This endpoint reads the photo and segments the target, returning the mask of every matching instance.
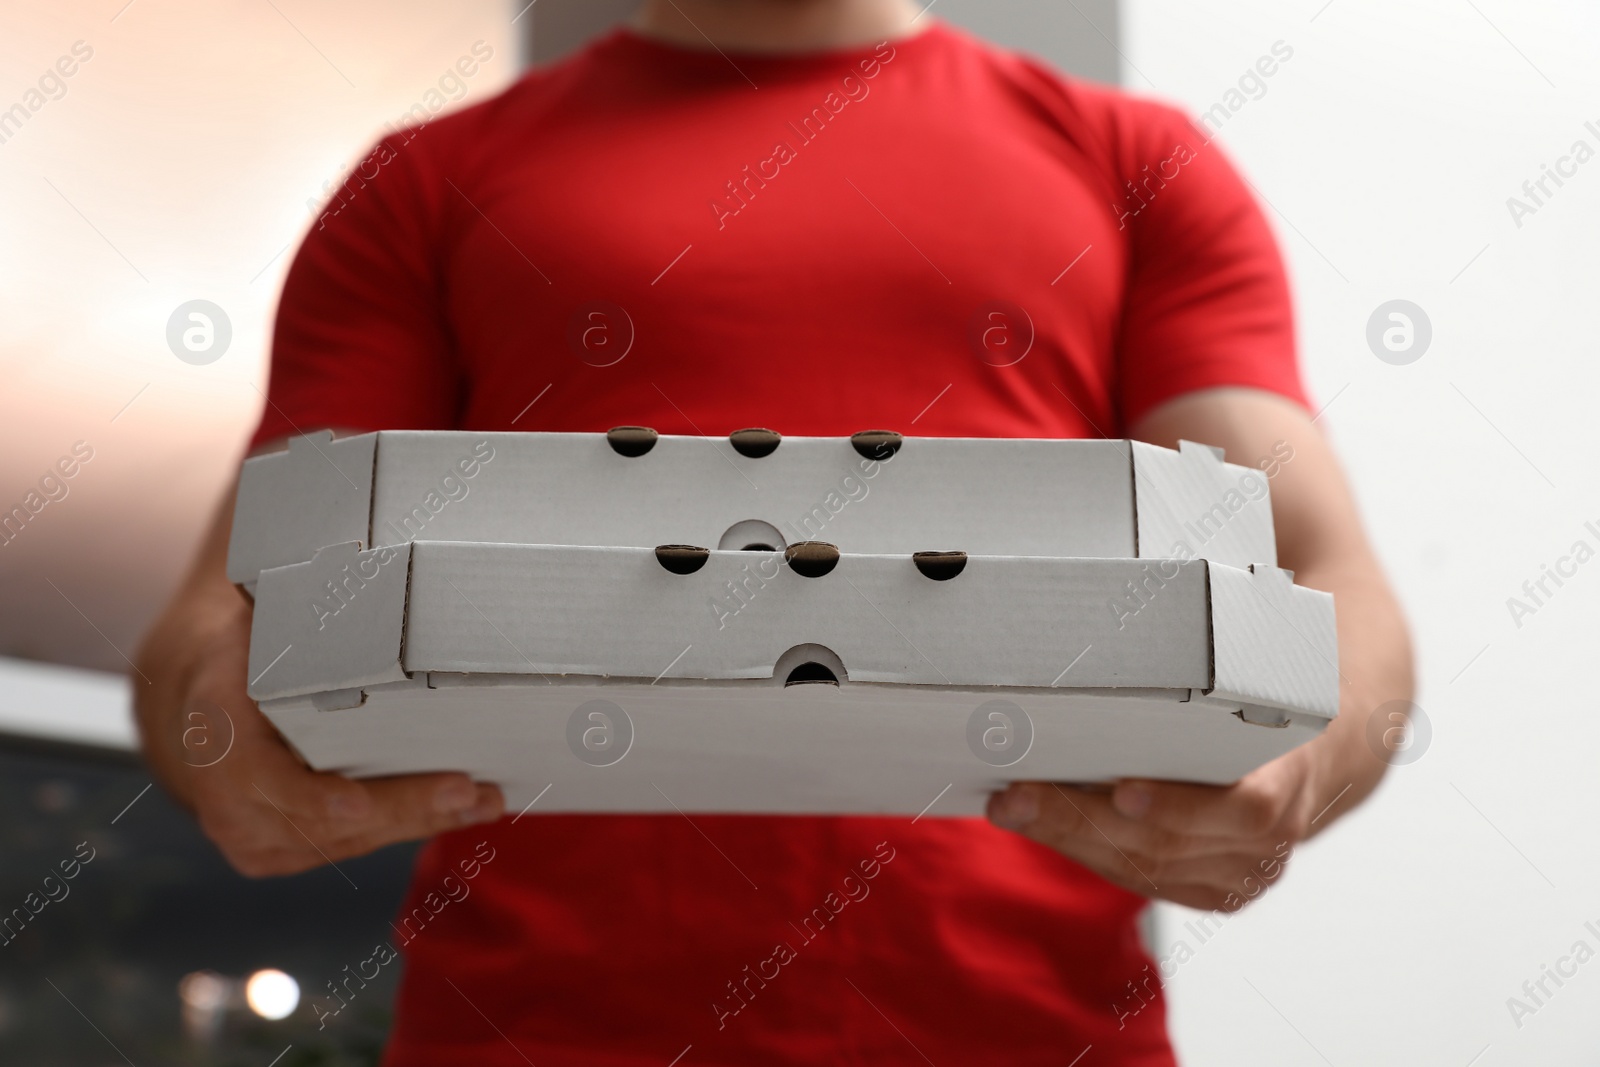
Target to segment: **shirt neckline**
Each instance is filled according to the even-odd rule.
[[[897,53],[919,50],[942,37],[946,31],[941,21],[930,19],[929,24],[908,35],[865,44],[819,50],[797,51],[756,51],[694,47],[665,41],[642,33],[627,25],[618,26],[597,43],[597,49],[660,65],[698,66],[719,64],[726,68],[752,67],[771,73],[796,72],[851,63],[873,57],[887,44]]]

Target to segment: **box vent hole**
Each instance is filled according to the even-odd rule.
[[[839,685],[839,679],[832,669],[816,661],[808,661],[800,664],[790,671],[784,683],[785,687],[803,684],[826,684]]]
[[[772,675],[772,683],[786,686],[812,684],[828,684],[840,686],[849,681],[848,671],[842,660],[827,646],[815,643],[805,643],[791,647],[776,661]]]
[[[657,442],[658,434],[654,429],[648,427],[630,426],[620,426],[607,431],[606,437],[609,445],[617,454],[630,458],[636,458],[649,452]]]
[[[784,550],[787,546],[786,540],[780,531],[770,523],[755,518],[733,523],[721,536],[716,547],[722,550],[757,551],[771,552]]]
[[[836,566],[840,558],[840,550],[831,543],[816,541],[804,541],[789,546],[784,552],[791,570],[805,578],[820,578],[830,573]]]
[[[945,551],[935,552],[914,552],[912,559],[918,570],[926,577],[935,581],[947,581],[961,574],[967,564],[967,553],[959,551]]]
[[[774,452],[781,442],[781,433],[765,428],[749,428],[731,432],[729,439],[733,447],[739,454],[751,458],[762,458]]]
[[[850,439],[852,446],[859,455],[870,460],[886,461],[892,458],[902,446],[904,438],[898,432],[884,430],[868,430],[853,434]]]
[[[680,545],[662,545],[655,548],[655,556],[659,564],[670,573],[681,575],[693,574],[702,568],[709,558],[709,550],[698,546]]]

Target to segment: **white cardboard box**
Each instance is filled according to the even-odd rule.
[[[1337,712],[1338,687],[1332,601],[1277,569],[1267,481],[1261,472],[1224,463],[1216,450],[1186,443],[1177,451],[1126,441],[787,438],[750,430],[719,440],[625,430],[609,434],[377,433],[337,440],[317,434],[244,464],[228,573],[255,596],[249,693],[312,766],[362,776],[457,768],[502,785],[516,808],[539,798],[543,810],[978,814],[988,793],[1011,779],[1099,782],[1126,775],[1226,783],[1315,736]]]
[[[292,440],[287,451],[250,458],[243,467],[228,562],[229,579],[249,589],[263,569],[309,560],[321,548],[349,541],[373,548],[418,540],[649,547],[672,543],[737,549],[753,543],[780,548],[802,540],[826,540],[848,553],[874,554],[951,549],[986,555],[1121,558],[1192,556],[1240,566],[1276,563],[1267,480],[1259,470],[1224,463],[1215,449],[1185,442],[1179,452],[1129,440],[904,439],[784,438],[768,452],[771,440],[636,435],[385,431],[335,440],[325,432]]]
[[[1007,780],[1099,781],[1130,775],[1224,783],[1314,737],[1336,713],[1338,688],[1331,597],[1293,585],[1286,571],[1195,561],[970,556],[954,576],[927,577],[908,555],[840,555],[827,573],[806,577],[780,553],[712,551],[690,573],[674,573],[651,549],[418,542],[363,551],[354,543],[328,547],[308,562],[265,570],[259,577],[251,654],[251,694],[312,766],[363,776],[456,767],[503,785],[513,806],[541,797],[542,810],[918,813],[940,792],[931,814],[976,814],[986,794]],[[785,685],[822,667],[839,683]],[[730,583],[748,593],[744,601],[728,600]]]

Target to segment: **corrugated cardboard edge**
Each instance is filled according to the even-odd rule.
[[[1208,565],[1213,627],[1213,689],[1210,696],[1244,705],[1245,720],[1274,726],[1272,708],[1330,721],[1338,714],[1340,686],[1334,604],[1332,595],[1293,584],[1291,573],[1268,565],[1241,569],[1213,562]]]

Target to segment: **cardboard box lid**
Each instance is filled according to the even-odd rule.
[[[353,544],[326,549],[309,562],[264,571],[258,584],[251,652],[251,697],[262,700],[357,689],[427,672],[531,676],[568,675],[661,680],[787,679],[789,669],[807,661],[832,666],[841,681],[949,687],[1214,689],[1240,704],[1331,717],[1337,708],[1331,597],[1297,587],[1275,569],[1238,570],[1209,562],[971,557],[954,577],[934,581],[905,556],[841,555],[826,573],[806,578],[776,553],[708,552],[688,574],[669,571],[654,549],[419,542],[358,552]]]
[[[1276,562],[1267,485],[1260,472],[1224,463],[1213,449],[1186,444],[1179,452],[1127,441],[905,438],[894,449],[845,438],[742,439],[663,436],[618,443],[608,434],[387,431],[334,441],[326,432],[244,463],[228,567],[229,579],[248,586],[266,568],[309,560],[320,548],[350,540],[371,548],[417,540],[644,547],[676,542],[728,549],[820,539],[860,555],[948,549],[979,555],[1114,558],[1182,554],[1240,565]]]

